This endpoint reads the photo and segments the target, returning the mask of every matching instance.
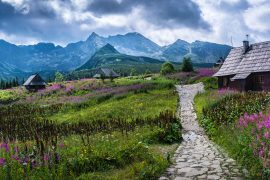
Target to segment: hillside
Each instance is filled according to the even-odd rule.
[[[108,44],[105,45],[105,46],[100,49],[83,65],[79,68],[77,70],[93,69],[101,67],[105,67],[112,68],[119,72],[124,73],[130,73],[132,68],[136,70],[136,72],[140,72],[143,73],[147,69],[151,71],[159,71],[161,66],[164,62],[162,61],[151,58],[139,56],[133,56],[119,53],[112,45]]]
[[[9,179],[45,179],[82,179],[96,179],[96,174],[100,174],[98,179],[132,179],[136,178],[145,179],[152,177],[156,179],[163,173],[169,164],[164,153],[172,155],[178,144],[182,140],[180,123],[175,116],[177,105],[177,97],[174,91],[174,81],[163,77],[155,76],[150,81],[136,76],[132,78],[119,78],[112,81],[108,80],[87,79],[48,84],[47,88],[34,93],[29,93],[23,88],[16,88],[0,91],[0,119],[1,137],[7,141],[1,143],[0,154],[0,172],[2,177],[9,177]],[[153,170],[145,172],[145,167],[153,167]],[[132,174],[129,169],[136,169],[138,173]],[[6,171],[6,166],[10,167],[11,171]]]
[[[15,77],[18,77],[20,79],[24,78],[26,75],[27,74],[18,69],[13,66],[10,65],[5,63],[1,63],[3,64],[0,64],[0,79],[7,80],[11,79]]]

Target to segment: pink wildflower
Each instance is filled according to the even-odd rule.
[[[269,132],[267,130],[264,134],[264,138],[268,139],[269,137]]]
[[[6,162],[4,158],[0,158],[0,166],[3,166],[5,163]]]
[[[262,148],[259,152],[259,157],[262,157],[264,153],[263,149]]]
[[[48,162],[49,158],[49,154],[45,154],[43,158],[45,162]]]
[[[6,152],[9,152],[9,147],[7,143],[2,143],[0,147],[6,150]]]
[[[65,146],[64,142],[61,142],[59,145],[59,146],[62,150]]]

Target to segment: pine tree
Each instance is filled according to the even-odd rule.
[[[3,89],[4,83],[2,78],[0,81],[0,89]]]
[[[190,57],[186,58],[187,57],[184,57],[182,67],[182,71],[185,72],[189,72],[193,71],[193,65]]]
[[[62,75],[60,72],[56,72],[55,75],[55,82],[62,82],[64,79],[63,73]]]

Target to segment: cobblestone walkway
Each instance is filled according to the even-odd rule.
[[[163,176],[158,179],[162,180],[173,179],[177,180],[194,179],[243,179],[248,176],[248,172],[246,170],[242,170],[241,167],[237,166],[234,160],[230,158],[216,145],[208,139],[204,132],[202,128],[200,128],[196,119],[196,114],[194,110],[193,103],[194,96],[199,92],[203,92],[203,84],[199,83],[200,84],[177,86],[177,91],[179,92],[180,100],[180,107],[179,111],[183,128],[183,141],[176,151],[174,157],[174,164],[171,165]]]

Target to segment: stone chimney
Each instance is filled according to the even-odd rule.
[[[247,40],[243,41],[244,54],[245,52],[246,54],[249,50],[250,46],[249,47],[249,42],[250,41]]]
[[[249,41],[249,36],[247,33],[246,37],[247,39],[243,41],[243,47],[244,49],[243,48],[244,54],[248,52],[250,50]]]

